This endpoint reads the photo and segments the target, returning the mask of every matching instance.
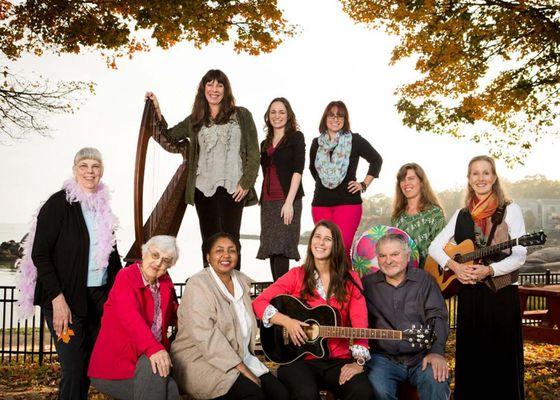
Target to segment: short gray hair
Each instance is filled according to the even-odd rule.
[[[81,149],[75,154],[74,161],[74,167],[81,161],[85,159],[91,159],[97,161],[101,164],[102,170],[103,168],[103,162],[101,153],[98,149],[90,147],[85,147]]]
[[[157,235],[152,237],[142,246],[141,250],[143,255],[148,252],[149,248],[153,246],[159,250],[168,254],[172,256],[172,261],[171,265],[175,264],[179,256],[179,251],[177,245],[176,239],[174,236],[164,235]]]
[[[380,247],[386,243],[391,242],[399,242],[401,245],[404,252],[408,254],[410,253],[410,249],[408,241],[409,239],[400,234],[392,233],[387,233],[378,240],[376,246],[376,255],[378,255]]]

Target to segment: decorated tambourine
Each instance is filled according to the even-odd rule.
[[[363,276],[376,271],[379,269],[376,254],[376,249],[377,241],[383,236],[387,234],[397,234],[406,237],[411,251],[409,265],[418,269],[419,263],[420,255],[416,244],[405,231],[397,228],[384,225],[376,225],[363,233],[354,243],[352,248],[351,257],[354,270]]]

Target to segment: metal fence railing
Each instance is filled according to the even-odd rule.
[[[36,362],[51,361],[56,353],[54,343],[39,307],[36,307],[36,314],[31,318],[20,322],[17,317],[16,302],[16,288],[12,286],[0,286],[0,309],[1,313],[0,338],[1,347],[0,354],[0,362],[4,363],[12,360],[18,362]],[[520,274],[520,284],[527,285],[560,284],[560,273],[551,273],[549,270],[543,273]],[[449,312],[449,322],[451,330],[456,328],[457,298],[446,299]],[[528,310],[535,310],[546,309],[546,303],[544,298],[530,296],[526,305]],[[251,288],[251,297],[255,297],[271,284],[268,282],[254,282]],[[177,296],[181,300],[186,283],[176,283],[175,288]],[[524,324],[533,324],[539,321],[524,320]]]

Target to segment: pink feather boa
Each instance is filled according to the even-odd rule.
[[[109,198],[110,200],[109,190],[106,185],[100,183],[94,193],[85,193],[73,177],[64,182],[63,187],[66,193],[66,199],[69,203],[80,202],[83,206],[94,214],[94,229],[96,233],[97,242],[94,248],[94,253],[92,257],[96,270],[103,270],[107,268],[109,257],[116,242],[115,231],[118,223],[117,219],[110,209]],[[33,316],[34,312],[33,304],[35,287],[37,276],[37,271],[31,257],[37,222],[37,215],[43,204],[41,204],[38,211],[33,215],[28,235],[23,245],[23,256],[16,264],[19,270],[17,281],[17,287],[21,293],[18,305],[20,319],[25,319]]]

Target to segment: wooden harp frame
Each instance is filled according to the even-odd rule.
[[[154,105],[150,98],[145,103],[138,139],[136,154],[134,178],[134,226],[135,240],[125,258],[126,263],[131,263],[141,260],[142,256],[141,247],[150,237],[157,235],[168,235],[177,236],[186,208],[185,193],[188,171],[187,161],[188,145],[172,144],[163,134],[164,128],[158,120]],[[164,149],[170,152],[182,154],[183,160],[146,222],[143,222],[143,202],[146,155],[150,138],[154,138]]]

